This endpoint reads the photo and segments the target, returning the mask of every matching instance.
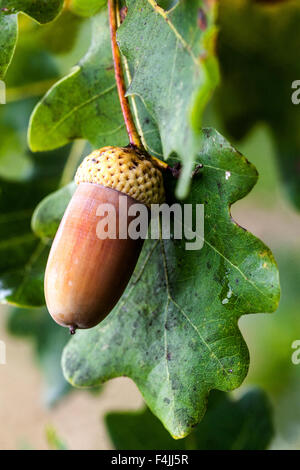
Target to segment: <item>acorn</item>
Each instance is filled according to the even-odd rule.
[[[151,204],[164,202],[164,189],[161,171],[149,155],[129,145],[128,147],[116,147],[108,146],[95,151],[85,158],[75,174],[75,181],[78,185],[61,221],[50,251],[45,274],[45,295],[47,307],[54,320],[61,325],[69,328],[72,335],[78,327],[82,329],[94,327],[107,316],[121,297],[130,279],[136,265],[144,241],[142,238],[134,239],[119,232],[120,222],[128,225],[134,217],[128,217],[128,209],[135,203],[144,204],[148,209]],[[107,237],[106,231],[107,227],[102,224],[99,234],[99,208],[104,204],[111,204],[115,211],[115,237]],[[120,196],[126,197],[127,210],[121,211]]]

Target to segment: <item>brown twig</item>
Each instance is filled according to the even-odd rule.
[[[125,83],[122,66],[121,57],[119,49],[116,38],[117,24],[117,14],[116,16],[117,0],[108,0],[108,5],[111,41],[113,58],[114,63],[115,75],[118,93],[121,107],[130,143],[131,144],[141,149],[143,149],[142,143],[137,131],[132,115],[127,97],[125,95],[126,91],[125,87]]]
[[[116,83],[121,107],[127,132],[129,138],[130,144],[145,152],[143,144],[139,135],[133,118],[128,99],[125,95],[126,93],[125,81],[123,72],[121,56],[120,53],[116,38],[116,34],[118,25],[118,17],[119,13],[118,8],[118,0],[108,0],[108,7],[110,28],[111,42],[114,66]],[[149,155],[160,170],[169,170],[170,168],[167,163],[151,155]]]

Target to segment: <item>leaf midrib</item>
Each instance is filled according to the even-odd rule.
[[[191,46],[187,43],[183,37],[176,28],[170,19],[167,12],[162,8],[158,6],[156,2],[153,0],[147,0],[150,5],[153,9],[155,11],[164,19],[166,23],[174,34],[176,38],[180,41],[184,49],[188,52],[196,66],[198,67],[200,66],[200,62],[196,57],[193,52]]]
[[[109,87],[101,92],[93,96],[87,100],[74,107],[61,119],[55,123],[55,125],[50,128],[48,134],[52,134],[54,132],[66,121],[75,113],[81,109],[87,106],[98,99],[102,96],[110,92],[114,89],[116,88],[116,84],[114,84]]]

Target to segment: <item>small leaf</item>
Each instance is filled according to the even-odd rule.
[[[266,394],[262,390],[254,389],[245,394],[238,400],[232,400],[227,394],[220,392],[213,392],[210,397],[207,412],[202,421],[188,437],[179,441],[173,439],[149,409],[138,412],[109,413],[105,418],[106,424],[111,440],[117,450],[253,450],[263,450],[267,448],[274,433],[271,405]]]
[[[32,228],[35,234],[42,239],[46,238],[53,239],[55,235],[61,220],[69,202],[76,188],[74,181],[68,185],[50,194],[42,200],[35,210],[32,219]]]
[[[16,308],[11,310],[8,317],[7,326],[9,333],[19,337],[33,339],[36,356],[42,372],[45,378],[46,385],[44,397],[45,403],[49,406],[53,405],[63,396],[70,391],[70,387],[63,376],[60,365],[60,357],[63,349],[69,338],[68,330],[62,328],[53,321],[45,308],[41,309],[22,309]]]
[[[17,40],[17,19],[16,15],[8,17],[4,16],[0,14],[0,79],[3,79],[6,73],[8,67],[12,59],[14,52]]]
[[[207,2],[196,0],[178,1],[170,11],[165,11],[153,0],[127,0],[128,12],[125,20],[118,32],[118,40],[121,50],[132,66],[134,71],[133,78],[127,93],[129,95],[136,95],[140,97],[157,123],[161,137],[164,157],[168,158],[173,152],[177,153],[184,166],[178,189],[178,193],[181,198],[186,196],[190,180],[191,169],[196,158],[201,139],[201,123],[203,110],[218,81],[218,68],[214,53],[214,46],[216,38],[215,18],[216,14],[216,2]],[[199,14],[204,22],[199,25]]]
[[[32,114],[29,132],[29,145],[33,151],[41,151],[54,149],[67,143],[77,138],[83,138],[89,140],[94,146],[115,145],[127,145],[128,142],[116,88],[110,43],[107,14],[103,13],[96,16],[93,20],[93,40],[90,49],[79,65],[75,67],[71,74],[55,84],[37,106]]]
[[[229,206],[247,194],[256,182],[257,173],[254,167],[213,129],[205,129],[203,135],[197,162],[204,164],[203,173],[193,180],[192,189],[186,203],[205,205],[205,243],[201,251],[186,251],[185,240],[150,240],[146,241],[135,272],[122,298],[116,307],[102,323],[89,331],[78,332],[64,350],[63,359],[64,374],[73,385],[82,387],[96,385],[114,377],[125,375],[133,379],[139,388],[152,412],[159,418],[174,437],[184,438],[201,419],[205,411],[207,395],[211,389],[229,391],[239,386],[246,376],[249,362],[248,350],[238,328],[238,319],[242,314],[273,311],[278,307],[279,295],[278,270],[271,252],[264,244],[233,221],[230,216]],[[168,186],[167,193],[171,195],[172,187]]]
[[[25,13],[36,20],[40,23],[46,23],[53,20],[57,16],[61,10],[64,2],[63,0],[53,0],[49,1],[41,0],[0,0],[0,16],[8,15],[16,13],[21,11],[21,12]]]

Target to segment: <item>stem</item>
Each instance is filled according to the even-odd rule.
[[[110,25],[111,41],[115,75],[119,98],[124,119],[130,143],[132,145],[143,151],[146,151],[144,147],[136,127],[129,104],[128,98],[125,96],[126,92],[125,82],[122,65],[121,57],[116,38],[116,33],[118,25],[118,0],[108,0],[109,21]],[[169,170],[170,168],[168,164],[151,155],[150,156],[160,170]]]
[[[108,0],[109,21],[110,25],[111,42],[114,66],[116,83],[121,107],[130,143],[131,144],[143,150],[143,146],[135,125],[132,115],[127,97],[125,95],[126,91],[125,87],[125,83],[122,66],[121,57],[116,38],[117,24],[117,17],[116,13],[117,5],[117,0]]]
[[[74,335],[76,332],[76,327],[75,325],[71,325],[70,327],[69,325],[69,331],[71,335]]]

